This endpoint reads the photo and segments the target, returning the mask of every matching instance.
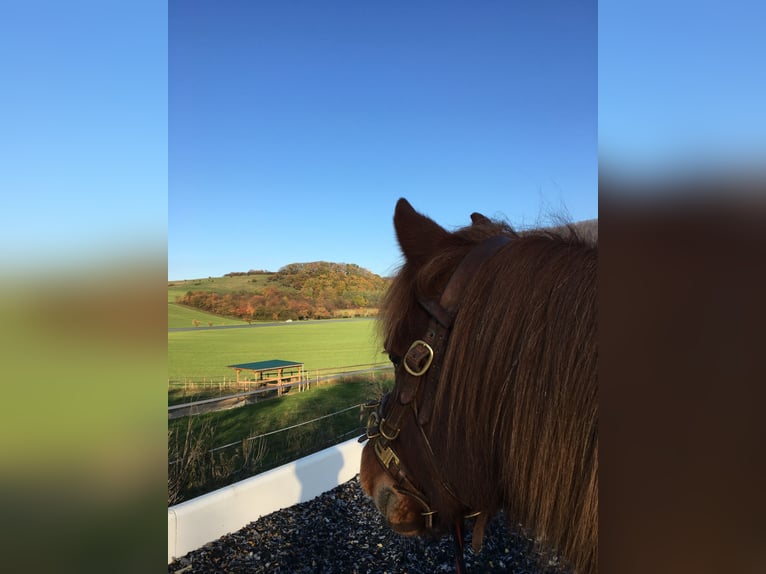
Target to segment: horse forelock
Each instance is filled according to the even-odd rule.
[[[573,226],[516,234],[508,225],[492,222],[466,227],[451,234],[443,249],[418,269],[404,265],[392,283],[380,312],[386,345],[404,348],[424,330],[424,313],[417,303],[416,294],[437,299],[458,263],[474,244],[492,235],[507,234],[513,240],[481,266],[463,294],[441,370],[432,418],[427,431],[446,475],[465,502],[478,509],[492,511],[505,507],[512,519],[530,529],[547,546],[554,547],[580,571],[595,571],[597,539],[597,442],[596,243]]]

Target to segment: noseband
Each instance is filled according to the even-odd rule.
[[[432,508],[423,492],[412,482],[404,468],[395,447],[399,437],[403,418],[407,410],[411,409],[426,448],[426,457],[434,476],[439,477],[440,487],[466,511],[470,508],[460,500],[440,470],[429,439],[424,429],[430,418],[441,367],[451,328],[457,313],[459,300],[467,283],[471,280],[479,266],[510,240],[507,236],[496,236],[478,243],[462,260],[448,282],[439,301],[418,297],[418,303],[423,307],[430,317],[426,332],[422,339],[415,340],[401,359],[392,355],[391,359],[395,366],[395,383],[393,391],[387,394],[379,401],[368,405],[372,410],[368,417],[366,434],[358,440],[369,439],[378,460],[395,483],[395,490],[417,501],[422,507],[426,528],[433,529],[433,517],[437,512]],[[469,512],[466,517],[477,516],[480,512]]]

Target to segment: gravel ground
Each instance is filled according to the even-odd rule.
[[[401,537],[384,525],[381,517],[371,500],[362,491],[357,477],[311,500],[263,517],[241,529],[191,552],[168,565],[168,573],[210,573],[231,572],[300,574],[305,573],[360,574],[364,573],[415,574],[430,574],[455,571],[453,543],[449,535],[437,541]],[[488,523],[481,552],[477,555],[471,550],[471,532],[466,533],[465,563],[467,571],[473,573],[496,572],[512,572],[518,574],[546,574],[559,571],[553,562],[541,568],[532,548],[532,541],[510,531],[505,516],[500,514]]]

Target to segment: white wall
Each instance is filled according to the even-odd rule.
[[[168,563],[224,535],[238,530],[262,516],[298,503],[307,501],[351,479],[359,472],[362,444],[353,439],[296,461],[193,499],[168,508]]]

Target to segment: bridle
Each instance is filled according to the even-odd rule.
[[[433,409],[435,393],[450,332],[459,307],[459,301],[467,284],[473,277],[478,267],[511,239],[506,236],[494,236],[479,243],[466,254],[450,278],[438,302],[418,296],[417,302],[429,314],[429,323],[424,336],[411,344],[403,357],[389,355],[395,367],[395,382],[393,391],[385,394],[381,400],[367,405],[371,410],[367,422],[366,432],[358,441],[369,440],[377,459],[395,483],[396,491],[413,499],[421,505],[427,530],[433,529],[433,519],[437,511],[433,509],[427,497],[410,479],[395,448],[401,429],[402,420],[409,409],[416,419],[416,425],[425,445],[426,458],[434,476],[439,477],[440,487],[466,511],[464,517],[478,516],[481,512],[472,511],[457,495],[441,471],[436,459],[428,436],[424,429],[429,420]],[[454,529],[458,572],[464,570],[462,544],[461,519]]]

